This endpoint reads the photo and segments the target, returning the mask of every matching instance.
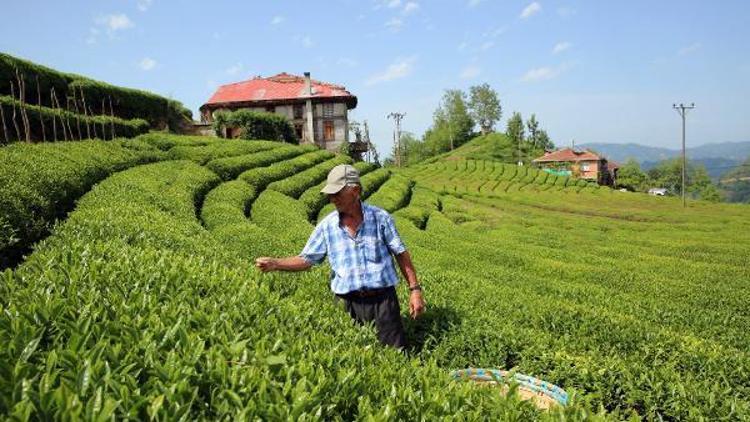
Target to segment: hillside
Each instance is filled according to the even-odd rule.
[[[507,154],[501,143],[477,140],[431,162],[400,170],[380,169],[358,162],[366,201],[392,212],[400,232],[413,257],[428,304],[426,315],[415,321],[406,317],[406,289],[398,287],[410,348],[406,354],[379,345],[373,328],[355,326],[329,292],[327,264],[303,273],[258,273],[253,267],[254,257],[298,254],[316,223],[330,208],[318,192],[330,168],[349,159],[316,149],[262,141],[241,141],[151,133],[123,142],[86,141],[0,147],[0,251],[5,257],[32,243],[33,250],[0,275],[0,413],[4,417],[112,419],[439,420],[448,418],[514,420],[606,419],[742,419],[750,417],[750,318],[747,314],[750,213],[748,207],[690,201],[684,210],[679,200],[611,190],[494,160]],[[515,397],[503,398],[494,387],[478,387],[452,380],[448,372],[469,367],[511,369],[554,383],[572,395],[569,404],[544,413]]]
[[[113,139],[119,137],[133,137],[146,132],[150,129],[177,129],[191,121],[191,112],[178,102],[146,91],[116,86],[79,75],[60,71],[0,52],[0,126],[0,145],[18,141],[65,141],[87,139]]]
[[[474,138],[453,150],[427,160],[429,162],[433,162],[441,160],[470,159],[498,161],[508,163],[516,163],[520,157],[525,163],[543,154],[543,151],[536,151],[524,150],[519,152],[512,144],[510,139],[503,133],[496,133],[485,135],[481,135]]]
[[[707,144],[686,149],[686,154],[689,160],[706,168],[710,177],[716,182],[724,174],[740,164],[750,156],[750,142],[727,142],[723,143]],[[589,148],[601,153],[610,159],[620,163],[632,158],[639,162],[645,171],[656,166],[660,161],[681,156],[681,150],[647,146],[633,143],[621,144],[599,143],[590,143],[579,146],[583,148]]]

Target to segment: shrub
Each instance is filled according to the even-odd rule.
[[[255,168],[242,173],[239,178],[249,184],[253,186],[259,191],[263,190],[267,185],[277,180],[283,179],[310,167],[334,156],[331,152],[321,150],[305,154],[289,160],[276,163],[266,167]]]
[[[92,138],[109,139],[116,137],[134,137],[148,131],[149,127],[148,122],[142,119],[126,120],[118,117],[102,116],[86,116],[63,110],[25,104],[10,97],[0,96],[0,106],[5,117],[9,140],[5,138],[5,132],[0,129],[0,143],[8,143],[14,140],[23,140],[26,136],[20,116],[21,109],[25,110],[30,122],[30,139],[37,141],[46,139],[50,141],[77,140]],[[10,119],[15,107],[18,125],[21,133],[16,133],[15,127]],[[58,138],[54,138],[56,132]]]
[[[114,86],[75,74],[62,72],[5,54],[0,54],[0,95],[11,95],[11,80],[15,86],[15,94],[19,95],[16,71],[25,82],[25,101],[30,104],[38,103],[41,92],[41,106],[52,107],[51,92],[53,88],[59,102],[64,105],[66,98],[76,98],[82,106],[82,99],[85,98],[87,107],[100,115],[110,115],[110,103],[115,116],[125,119],[145,119],[152,128],[162,128],[166,125],[174,129],[184,122],[191,121],[191,111],[178,102],[146,91]]]
[[[221,227],[233,224],[240,224],[247,221],[246,217],[250,203],[254,200],[257,195],[256,191],[253,187],[242,181],[238,180],[223,183],[208,193],[203,203],[201,211],[201,217],[206,228],[210,230],[214,230]]]
[[[308,145],[301,147],[285,146],[257,153],[231,157],[219,158],[210,161],[205,165],[225,180],[230,180],[235,178],[245,171],[258,167],[262,167],[270,165],[276,162],[291,158],[307,152],[317,151],[317,147]]]
[[[223,141],[203,146],[177,146],[170,149],[169,154],[172,159],[188,159],[203,165],[210,160],[227,157],[249,154],[273,149],[279,147],[279,143],[266,141],[228,140],[221,140]]]
[[[394,212],[408,204],[411,193],[412,182],[407,178],[400,175],[394,175],[373,194],[369,197],[368,202],[381,208],[389,212]]]
[[[35,242],[45,236],[56,219],[60,218],[73,208],[75,201],[95,184],[115,172],[140,164],[165,158],[157,149],[130,148],[127,140],[89,141],[34,144],[19,143],[0,148],[0,235],[0,268],[13,263]]]
[[[242,138],[247,139],[264,139],[297,144],[298,142],[294,129],[286,117],[273,113],[258,112],[246,110],[239,110],[231,112],[217,113],[214,123],[214,128],[219,135],[227,128],[242,128]]]

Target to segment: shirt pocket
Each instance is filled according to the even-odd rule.
[[[361,245],[363,249],[364,255],[367,262],[372,263],[382,263],[383,257],[382,247],[382,243],[377,237],[373,236],[367,236],[362,238]]]

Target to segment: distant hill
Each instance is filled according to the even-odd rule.
[[[694,162],[704,165],[712,179],[717,179],[737,166],[750,156],[750,142],[727,142],[721,143],[709,144],[688,148],[686,152],[688,158]],[[582,144],[580,147],[592,149],[619,163],[624,163],[628,158],[633,158],[640,163],[643,169],[647,170],[653,167],[661,160],[680,156],[681,152],[679,149],[672,149],[647,146],[634,143],[619,144],[599,143]]]

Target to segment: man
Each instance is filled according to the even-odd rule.
[[[326,184],[320,193],[327,194],[337,211],[329,214],[316,227],[300,255],[282,258],[261,257],[256,259],[256,266],[262,271],[302,271],[322,262],[327,255],[332,270],[330,286],[333,292],[344,304],[345,309],[357,323],[374,323],[381,343],[403,349],[406,344],[395,287],[398,281],[391,255],[395,256],[402,273],[408,282],[410,294],[409,307],[411,318],[417,318],[426,309],[422,293],[410,256],[399,236],[392,217],[384,210],[362,202],[360,198],[361,188],[358,171],[352,165],[338,165],[329,172]]]

